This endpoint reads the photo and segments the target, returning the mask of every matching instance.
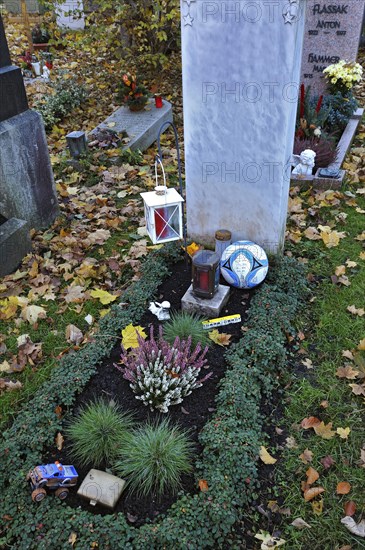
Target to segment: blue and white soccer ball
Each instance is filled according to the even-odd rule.
[[[267,256],[262,247],[250,241],[237,241],[226,248],[223,253],[220,263],[221,272],[225,280],[231,285],[238,288],[250,289],[260,284],[265,278],[267,274],[269,265]]]

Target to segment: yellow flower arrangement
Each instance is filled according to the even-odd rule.
[[[353,87],[353,86],[361,81],[363,73],[363,70],[360,64],[355,62],[347,62],[341,59],[338,63],[328,66],[323,72],[326,78],[330,88],[333,93],[339,92],[344,93],[349,92]]]

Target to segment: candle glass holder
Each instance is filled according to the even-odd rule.
[[[163,103],[162,96],[160,94],[156,94],[154,95],[155,103],[156,108],[161,108],[163,107]]]
[[[192,277],[193,293],[198,297],[209,299],[213,298],[218,289],[220,272],[219,267],[220,258],[218,254],[212,251],[202,250],[195,253],[192,260]]]

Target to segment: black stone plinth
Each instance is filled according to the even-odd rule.
[[[0,122],[4,121],[25,111],[29,108],[22,75],[20,69],[11,65],[10,67],[6,67],[0,68]]]
[[[0,277],[7,275],[16,270],[25,255],[32,251],[32,246],[27,222],[25,220],[21,220],[14,218],[12,218],[0,224]]]

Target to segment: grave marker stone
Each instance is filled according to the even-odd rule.
[[[188,235],[199,243],[213,243],[216,230],[222,227],[232,231],[232,240],[253,240],[268,251],[281,251],[284,242],[290,175],[290,162],[294,135],[303,41],[305,0],[286,0],[275,2],[265,0],[230,2],[223,0],[181,0],[182,24],[183,92]]]
[[[331,2],[327,0],[307,0],[305,33],[302,64],[302,81],[306,86],[310,85],[318,94],[325,91],[326,83],[322,71],[329,65],[337,62],[341,59],[356,62],[362,28],[365,0],[346,0],[342,2]]]
[[[172,122],[173,118],[171,105],[168,101],[163,100],[163,108],[156,108],[155,103],[153,99],[149,99],[146,109],[138,112],[131,112],[127,106],[123,106],[119,108],[96,128],[91,133],[88,140],[92,141],[92,134],[99,129],[103,128],[112,130],[118,133],[125,131],[128,135],[128,139],[124,143],[123,148],[127,149],[144,151],[156,141],[159,129],[167,121]]]
[[[28,110],[28,104],[20,68],[11,65],[10,55],[6,39],[2,20],[0,14],[0,122],[20,113]]]
[[[12,67],[1,15],[0,16],[0,88],[1,92],[0,113],[0,214],[9,220],[13,217],[26,220],[30,227],[39,228],[48,227],[54,220],[58,212],[58,206],[48,148],[43,121],[40,115],[28,108],[24,85],[20,69]]]
[[[60,27],[67,28],[75,30],[80,29],[84,29],[85,25],[84,13],[83,0],[65,0],[67,1],[55,4],[56,17],[57,25]]]

